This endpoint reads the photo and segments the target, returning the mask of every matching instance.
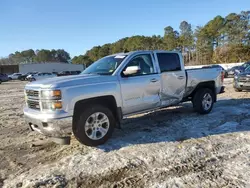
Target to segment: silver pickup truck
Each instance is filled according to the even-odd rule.
[[[136,52],[121,53],[105,57],[97,61],[90,66],[79,75],[75,76],[59,77],[47,79],[30,83],[25,86],[25,98],[26,104],[24,108],[25,119],[31,130],[39,132],[49,137],[65,139],[69,139],[72,132],[80,143],[87,145],[94,146],[102,144],[110,138],[115,127],[120,127],[121,120],[131,115],[154,110],[187,101],[192,101],[193,105],[195,111],[201,114],[208,114],[212,109],[216,98],[222,87],[223,77],[221,69],[217,68],[185,70],[182,57],[179,52],[161,51],[134,51]]]

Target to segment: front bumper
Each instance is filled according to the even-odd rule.
[[[65,137],[69,136],[72,132],[72,117],[70,116],[63,116],[67,114],[60,113],[62,114],[57,114],[57,118],[54,114],[44,114],[39,111],[33,110],[25,107],[24,112],[25,122],[27,123],[32,131],[36,131],[40,133],[50,137]]]

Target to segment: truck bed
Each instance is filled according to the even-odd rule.
[[[223,84],[223,82],[221,78],[222,75],[221,74],[222,70],[219,68],[198,68],[194,69],[187,69],[186,72],[187,81],[186,82],[186,88],[185,97],[191,94],[191,93],[200,82],[205,82],[208,80],[215,80],[215,83],[219,83],[220,84],[216,85],[216,92],[219,93]]]

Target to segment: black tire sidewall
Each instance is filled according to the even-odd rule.
[[[215,99],[214,100],[214,95],[211,89],[205,88],[203,89],[199,89],[196,93],[193,99],[193,104],[195,111],[201,114],[207,114],[212,110]],[[209,93],[212,97],[212,101],[213,99],[211,107],[207,110],[205,110],[202,104],[203,98],[205,94]]]
[[[111,137],[114,129],[115,125],[116,122],[113,114],[109,108],[99,105],[92,105],[90,106],[89,106],[83,111],[78,119],[77,121],[76,119],[75,125],[73,128],[73,133],[78,141],[83,144],[89,146],[95,146],[103,144]],[[85,132],[85,125],[86,121],[90,115],[91,115],[96,112],[101,112],[105,114],[108,117],[109,121],[109,129],[106,135],[102,138],[98,140],[93,140],[88,137]]]
[[[237,92],[241,92],[243,90],[235,88],[236,93]]]

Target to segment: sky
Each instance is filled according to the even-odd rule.
[[[193,27],[205,25],[210,20],[218,15],[225,16],[232,12],[239,13],[243,10],[250,9],[250,0],[210,0],[206,1],[200,0],[125,0],[36,0],[0,0],[0,57],[5,57],[14,52],[29,49],[64,49],[69,52],[72,58],[76,55],[81,55],[94,46],[101,45],[114,42],[122,38],[135,35],[143,35],[147,36],[158,35],[163,35],[164,28],[169,25],[178,31],[180,22],[185,20],[192,24]]]

